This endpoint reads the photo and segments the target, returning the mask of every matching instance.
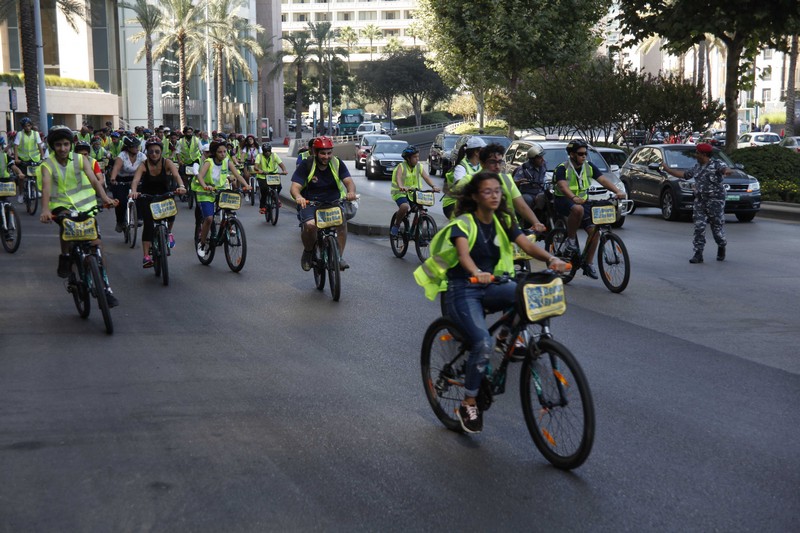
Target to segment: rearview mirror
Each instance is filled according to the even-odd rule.
[[[610,170],[613,172],[616,172],[620,170],[620,169],[619,165],[614,164],[610,166]]]
[[[736,163],[735,165],[734,163],[734,168],[740,170],[744,170],[744,165],[740,163]]]
[[[654,162],[648,164],[648,168],[652,170],[658,171],[661,164]]]

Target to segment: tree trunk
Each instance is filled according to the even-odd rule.
[[[799,47],[799,37],[796,35],[791,38],[791,46],[786,88],[786,113],[785,136],[793,136],[795,133],[794,129],[795,119],[796,93],[795,87],[796,81],[796,75]]]
[[[414,111],[415,117],[415,124],[417,127],[422,126],[422,116],[423,98],[419,97],[411,98],[412,107]]]
[[[147,114],[148,128],[154,131],[154,108],[153,69],[152,42],[151,35],[147,33],[145,40],[146,75]]]
[[[706,45],[705,53],[706,69],[707,77],[706,75],[707,81],[707,96],[709,101],[713,100],[712,99],[711,70],[710,51],[710,47]]]
[[[296,114],[295,137],[297,139],[301,139],[303,126],[302,119],[302,80],[303,76],[302,69],[302,65],[297,65],[296,84],[296,100],[295,104]]]
[[[705,68],[706,56],[707,42],[704,40],[699,43],[697,55],[696,59],[697,69],[697,87],[702,91],[705,86]]]
[[[738,130],[737,126],[738,114],[738,100],[739,90],[738,83],[741,75],[740,60],[744,49],[743,38],[737,34],[733,39],[724,41],[727,47],[726,68],[725,95],[726,135],[727,141],[725,151],[730,154],[737,146],[735,141],[738,137]]]
[[[37,58],[34,23],[33,5],[31,0],[24,0],[19,3],[20,13],[20,34],[24,81],[24,85],[27,104],[27,115],[36,126],[40,123],[40,114]]]
[[[214,66],[214,73],[216,84],[217,122],[216,126],[218,131],[224,131],[223,110],[223,83],[222,60],[222,54],[220,49],[216,47],[214,54],[215,63]]]
[[[182,37],[179,41],[179,55],[178,59],[179,75],[179,116],[181,131],[187,126],[186,106],[186,66],[185,43],[184,39]]]

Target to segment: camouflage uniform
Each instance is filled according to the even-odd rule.
[[[695,178],[695,193],[693,209],[694,235],[693,246],[695,254],[702,254],[706,242],[705,233],[707,222],[711,225],[712,233],[717,245],[721,247],[726,247],[726,239],[724,227],[724,213],[726,194],[723,184],[724,172],[727,166],[723,161],[713,159],[706,165],[697,164],[683,175],[685,179]]]

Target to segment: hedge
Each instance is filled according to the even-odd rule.
[[[45,85],[52,87],[78,88],[85,89],[102,89],[96,82],[90,81],[67,78],[63,78],[53,75],[45,75]],[[24,86],[24,75],[13,73],[0,73],[0,83],[12,84],[18,87]]]
[[[456,116],[444,111],[433,111],[433,112],[422,113],[422,125],[444,123],[454,121]],[[414,116],[410,116],[393,120],[397,128],[413,127],[416,126],[416,120]]]
[[[490,135],[502,135],[504,136],[508,134],[508,123],[504,120],[489,120],[484,123],[483,134]],[[468,134],[480,134],[479,122],[467,122],[455,128],[453,133],[461,135]]]
[[[761,187],[762,199],[766,201],[778,201],[800,203],[800,153],[775,144],[771,145],[738,149],[731,154],[731,158],[734,162],[743,164],[746,172],[754,176],[759,180]]]

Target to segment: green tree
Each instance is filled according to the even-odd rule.
[[[315,68],[315,77],[317,90],[316,99],[320,104],[320,113],[323,113],[324,104],[327,99],[329,76],[331,81],[331,90],[333,90],[333,79],[334,61],[340,61],[341,57],[349,56],[348,50],[341,47],[332,46],[331,42],[335,37],[335,33],[331,28],[331,22],[324,21],[317,23],[309,23],[310,36],[313,43],[313,52],[316,57],[314,62]],[[328,102],[329,108],[332,114],[332,102]]]
[[[369,62],[356,72],[357,88],[367,98],[380,103],[391,121],[393,101],[400,95],[398,81],[403,74],[402,70],[396,69],[396,65],[389,58]]]
[[[149,129],[154,129],[154,99],[153,76],[153,40],[162,25],[162,12],[147,0],[135,0],[135,3],[123,2],[119,6],[133,11],[134,18],[127,22],[135,23],[142,27],[142,31],[130,37],[131,42],[144,41],[144,45],[135,56],[135,61],[140,61],[144,56],[146,69],[147,124]]]
[[[394,36],[390,36],[387,40],[386,44],[384,48],[384,54],[391,55],[397,53],[403,50],[403,45],[399,38]]]
[[[387,79],[386,83],[393,83],[397,84],[398,94],[408,99],[411,104],[415,117],[417,126],[421,126],[423,109],[425,103],[429,106],[446,98],[451,94],[451,90],[446,86],[438,73],[427,66],[425,56],[419,49],[403,49],[389,56],[384,63],[390,66],[387,71],[396,74],[392,79]]]
[[[374,60],[373,59],[373,41],[381,38],[383,34],[382,30],[373,24],[369,24],[369,25],[362,29],[360,33],[362,38],[368,39],[370,44],[369,51],[370,49],[370,61]]]
[[[352,49],[359,41],[358,33],[350,26],[345,26],[338,31],[336,35],[336,40],[345,46],[348,53],[347,55],[348,59],[347,63],[348,71],[350,71],[350,61],[349,57],[352,53]]]
[[[313,45],[308,32],[302,31],[297,31],[281,38],[289,45],[288,49],[279,50],[273,55],[275,66],[270,72],[271,77],[275,77],[282,67],[284,57],[292,57],[291,67],[295,72],[295,113],[297,126],[295,130],[295,137],[298,139],[302,138],[302,113],[305,95],[304,92],[304,76],[309,62],[312,58],[313,51],[312,49]]]
[[[618,18],[624,32],[631,36],[625,43],[641,41],[653,35],[658,35],[666,39],[666,48],[678,54],[706,39],[706,33],[718,39],[724,44],[726,51],[726,70],[725,93],[726,132],[728,140],[737,138],[738,98],[740,88],[752,81],[750,61],[763,46],[776,46],[782,36],[789,35],[800,19],[800,3],[795,0],[772,0],[768,2],[753,2],[749,0],[706,0],[700,10],[694,0],[621,0]],[[735,143],[730,142],[725,151],[733,151]]]

